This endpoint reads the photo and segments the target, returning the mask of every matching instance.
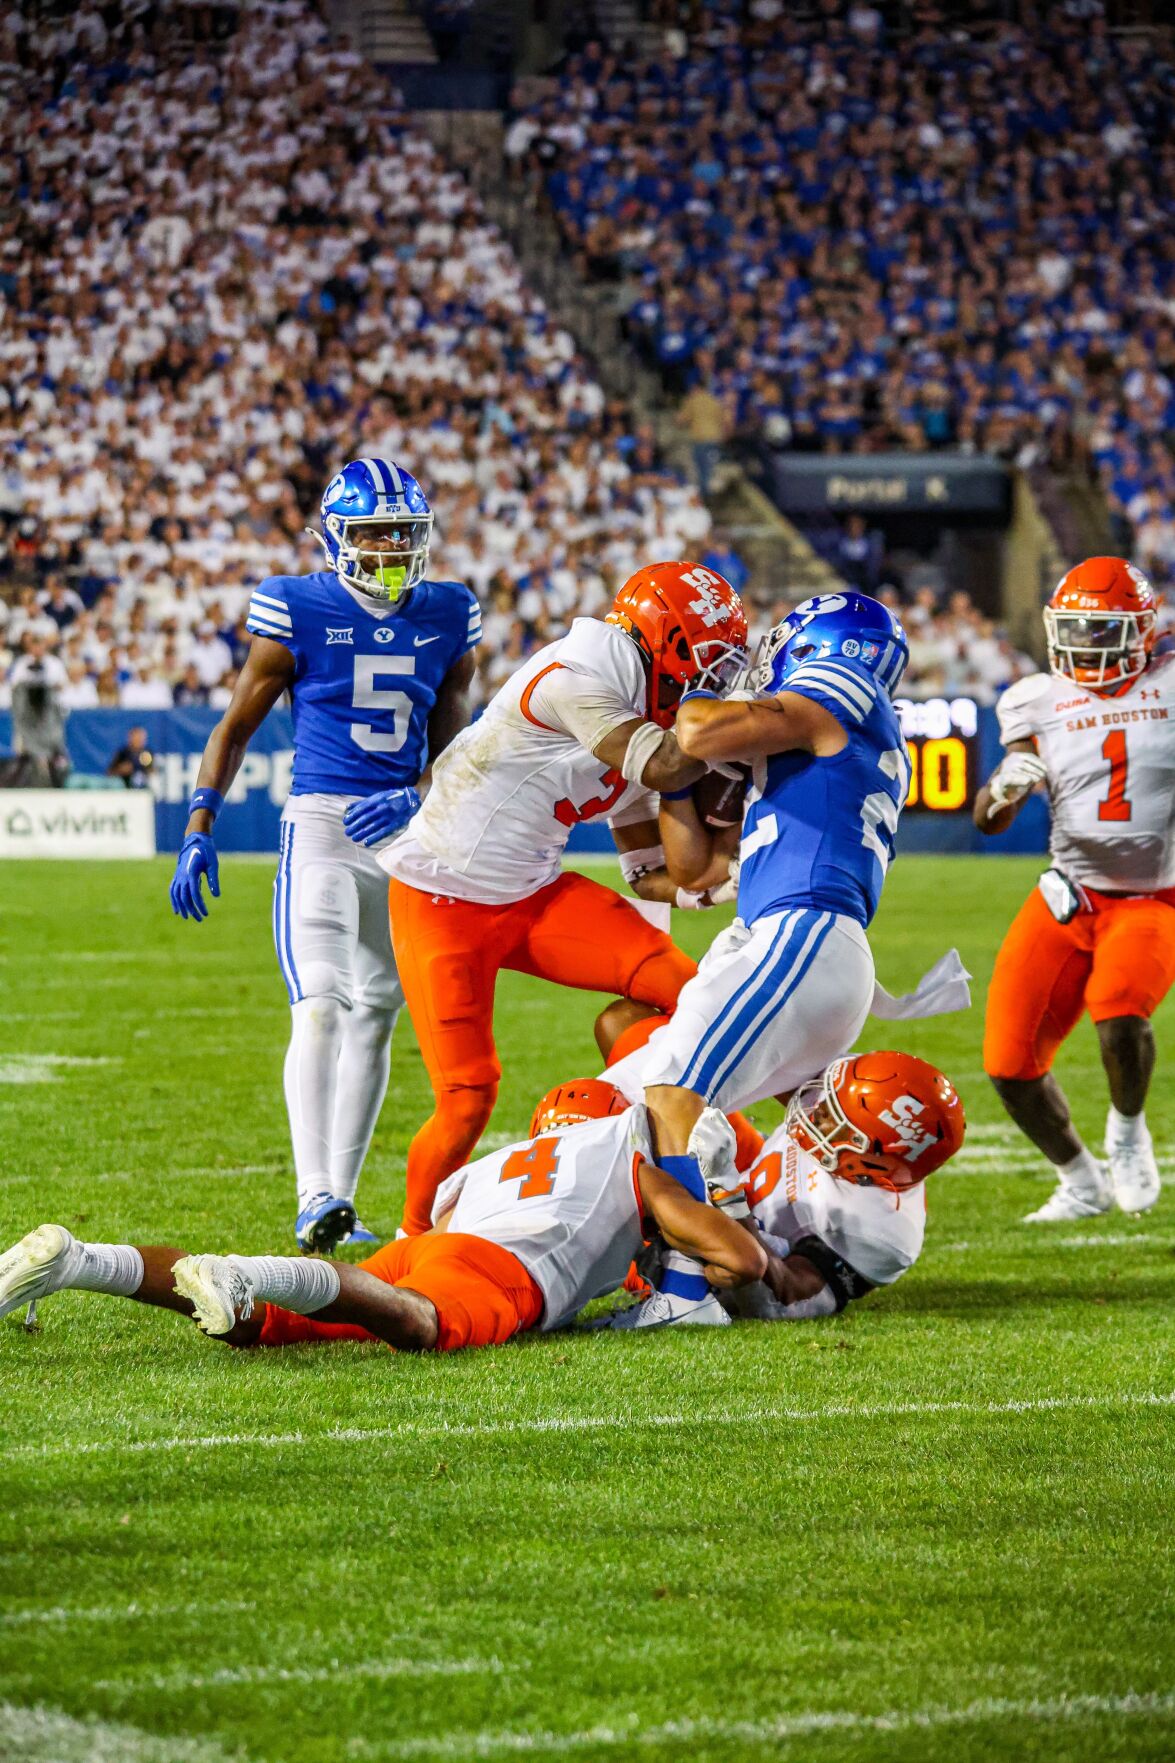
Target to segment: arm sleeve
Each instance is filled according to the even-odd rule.
[[[784,684],[781,695],[792,693],[812,700],[831,713],[850,734],[865,721],[876,703],[877,690],[870,677],[837,660],[823,658],[804,663]]]
[[[636,719],[637,714],[617,687],[598,677],[557,664],[537,682],[529,698],[529,712],[547,727],[568,735],[591,753],[610,732]]]
[[[245,626],[251,633],[284,643],[293,653],[298,654],[294,636],[293,615],[289,599],[287,582],[281,577],[265,579],[251,595]]]

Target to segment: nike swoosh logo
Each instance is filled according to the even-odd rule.
[[[414,639],[414,646],[419,647],[439,640],[439,636],[423,637],[417,635]]]

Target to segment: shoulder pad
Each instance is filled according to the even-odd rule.
[[[1059,683],[1051,673],[1039,672],[1025,677],[1013,683],[1000,696],[997,707],[1001,708],[1006,705],[1011,709],[1020,709],[1034,702],[1041,697],[1051,688]],[[1074,683],[1074,690],[1080,690],[1081,688]]]

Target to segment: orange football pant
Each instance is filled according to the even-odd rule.
[[[432,1232],[386,1244],[358,1266],[391,1286],[400,1286],[427,1298],[436,1307],[439,1330],[436,1351],[447,1351],[501,1343],[539,1323],[543,1309],[543,1293],[521,1262],[498,1244],[466,1233]],[[361,1325],[323,1322],[268,1304],[258,1344],[268,1346],[336,1340],[378,1340]]]
[[[429,1229],[433,1199],[442,1180],[467,1162],[491,1117],[501,1072],[493,1036],[494,989],[498,972],[505,969],[531,974],[564,986],[621,995],[668,1010],[697,968],[692,961],[616,892],[580,874],[567,873],[523,901],[504,905],[475,903],[427,893],[392,879],[389,886],[390,925],[399,975],[434,1093],[436,1109],[414,1137],[408,1153],[403,1229],[412,1236]]]
[[[746,1173],[756,1161],[766,1140],[743,1113],[735,1110],[727,1116],[736,1134],[735,1166],[740,1173]],[[609,1067],[645,1045],[655,1031],[670,1020],[667,1014],[644,1018],[633,1023],[618,1036],[605,1064]]]
[[[1080,912],[1065,926],[1055,919],[1036,888],[1011,924],[998,955],[987,1000],[984,1051],[984,1068],[991,1077],[1027,1080],[1047,1074],[1059,1049],[1086,1009],[1095,1023],[1123,1016],[1150,1017],[1175,981],[1175,889],[1147,896],[1118,897],[1087,890],[1092,910]]]

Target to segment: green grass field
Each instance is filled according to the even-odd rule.
[[[873,1033],[938,1061],[961,1088],[971,1123],[965,1152],[931,1183],[928,1250],[902,1284],[822,1324],[531,1340],[488,1352],[415,1360],[360,1346],[234,1355],[171,1316],[77,1293],[44,1302],[41,1334],[0,1324],[0,1759],[34,1763],[388,1763],[469,1758],[919,1760],[1164,1758],[1175,1756],[1175,1657],[1171,1557],[1175,1201],[1166,1194],[1152,1214],[1029,1231],[1018,1220],[1048,1192],[1048,1173],[1006,1124],[980,1070],[982,983],[971,1015]],[[152,865],[9,865],[0,869],[0,1239],[52,1218],[91,1238],[288,1252],[294,1197],[279,1076],[288,1017],[269,938],[269,866],[226,861],[221,900],[204,926],[172,921],[164,860]],[[1039,867],[1029,860],[909,859],[896,866],[874,936],[881,978],[902,990],[952,941],[983,982],[1001,932]],[[590,1025],[598,1001],[506,975],[497,1002],[505,1078],[493,1134],[516,1136],[549,1083],[595,1070]],[[426,1080],[405,1018],[393,1054],[393,1085],[360,1194],[365,1217],[388,1229],[398,1217],[404,1147],[426,1107]],[[1061,1064],[1082,1128],[1099,1142],[1106,1101],[1087,1024]],[[1172,1011],[1165,1014],[1151,1123],[1169,1171],[1175,1146]],[[683,914],[677,932],[698,953],[718,915]]]

